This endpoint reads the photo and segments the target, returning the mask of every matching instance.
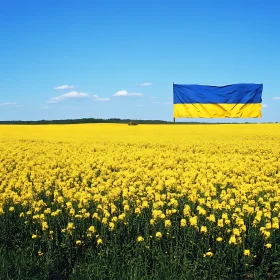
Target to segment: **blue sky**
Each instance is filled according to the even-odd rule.
[[[0,4],[0,120],[26,120],[84,118],[119,118],[172,120],[173,109],[172,102],[172,83],[185,84],[220,85],[239,83],[263,83],[263,117],[261,121],[280,121],[280,15],[280,1],[237,0],[231,1],[141,0],[78,0],[2,0]]]

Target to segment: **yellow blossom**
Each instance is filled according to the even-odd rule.
[[[235,235],[232,235],[229,240],[229,244],[236,244],[237,240],[236,242],[236,238]]]
[[[139,243],[144,241],[144,238],[142,236],[138,236],[137,238],[137,242],[139,242]]]
[[[203,233],[207,233],[207,231],[208,231],[206,226],[201,226],[200,232]]]
[[[189,222],[190,220],[190,225],[196,227],[197,227],[197,216],[192,216],[194,217],[190,217]]]
[[[103,244],[103,240],[100,238],[98,238],[97,241],[97,245],[99,245]]]
[[[185,227],[187,224],[187,223],[186,219],[181,219],[180,224],[181,227]]]
[[[245,249],[244,251],[244,255],[247,256],[251,255],[250,254],[250,250],[249,249]]]
[[[214,254],[210,251],[206,252],[208,253],[203,254],[203,257],[212,257],[213,255]]]
[[[44,253],[40,250],[39,252],[38,250],[38,256],[43,256]]]
[[[162,233],[160,232],[156,232],[156,238],[160,238],[158,239],[162,238]]]
[[[165,220],[165,227],[169,228],[170,226],[171,228],[171,221],[169,220]]]
[[[43,231],[48,229],[49,227],[47,223],[48,222],[43,221],[42,224],[42,229]]]
[[[110,231],[114,230],[115,226],[116,225],[112,222],[110,222],[109,225],[109,229]]]
[[[95,233],[95,227],[94,226],[90,226],[88,229],[89,232],[94,233]]]

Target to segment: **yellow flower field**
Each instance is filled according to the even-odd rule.
[[[82,251],[91,248],[100,256],[124,238],[145,256],[164,250],[176,255],[176,250],[181,250],[178,264],[186,257],[210,262],[227,252],[249,267],[265,254],[270,255],[279,253],[280,185],[280,124],[160,125],[149,125],[129,126],[122,124],[82,124],[80,125],[4,125],[0,126],[0,215],[3,226],[9,220],[19,224],[26,232],[25,239],[38,259],[42,258],[57,247]]]

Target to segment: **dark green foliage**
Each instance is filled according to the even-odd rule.
[[[150,208],[143,209],[140,215],[131,214],[127,216],[127,224],[117,222],[114,230],[110,231],[100,223],[95,225],[102,234],[103,244],[97,245],[95,237],[87,238],[83,235],[84,231],[93,221],[83,219],[80,223],[76,223],[76,230],[74,235],[61,234],[61,228],[57,225],[52,239],[33,223],[26,223],[19,216],[18,208],[11,212],[7,211],[4,215],[0,215],[0,225],[1,229],[0,240],[0,279],[34,280],[94,279],[141,279],[145,280],[166,279],[170,280],[191,279],[228,279],[232,280],[247,279],[280,279],[280,246],[279,233],[275,234],[275,245],[270,249],[265,249],[263,239],[258,237],[255,243],[252,239],[253,231],[247,241],[251,243],[252,254],[248,258],[243,255],[244,245],[230,245],[226,242],[216,243],[210,232],[204,235],[191,226],[183,227],[178,226],[180,218],[176,215],[171,216],[172,226],[168,231],[163,224],[159,223],[153,227],[148,226],[151,215]],[[31,235],[37,229],[41,239],[31,239]],[[211,258],[203,256],[210,248],[214,254]],[[155,232],[160,231],[164,234],[160,239],[155,238]],[[81,246],[74,245],[77,238],[83,241]],[[144,241],[139,243],[136,238],[140,235],[144,237]],[[37,255],[39,250],[43,252],[42,256]]]
[[[205,124],[205,122],[183,122],[179,121],[174,123],[174,122],[159,120],[136,120],[126,119],[112,118],[108,119],[90,118],[83,118],[81,119],[77,119],[55,120],[48,120],[26,121],[17,120],[9,121],[0,121],[0,124],[12,124],[19,125],[17,124],[28,125],[36,125],[57,124],[72,124],[91,123],[119,123],[128,124],[131,122],[139,124]],[[206,123],[209,124],[216,124],[214,123]]]

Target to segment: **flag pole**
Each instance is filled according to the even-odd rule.
[[[173,117],[173,121],[175,124],[175,117]],[[173,90],[174,92],[174,81],[173,83]],[[173,114],[174,112],[174,103],[173,105]],[[174,95],[173,98],[174,100]],[[175,93],[173,93],[173,94],[174,94]]]

